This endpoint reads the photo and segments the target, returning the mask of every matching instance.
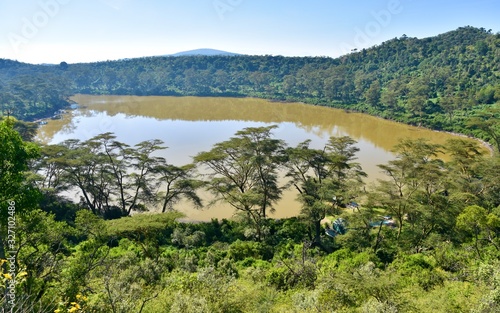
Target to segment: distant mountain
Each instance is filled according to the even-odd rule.
[[[184,51],[169,55],[170,56],[193,56],[197,55],[210,56],[233,56],[242,55],[240,54],[234,53],[220,50],[212,49],[196,49],[194,50]]]

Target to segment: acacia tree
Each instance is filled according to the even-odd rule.
[[[130,191],[131,185],[127,178],[129,169],[132,165],[132,159],[135,153],[134,149],[131,149],[129,145],[116,141],[116,136],[109,132],[107,133],[101,134],[89,140],[100,147],[100,155],[106,162],[109,166],[109,171],[113,179],[115,187],[115,192],[118,199],[117,201],[123,215],[128,215],[134,204],[129,205],[130,195],[127,193]]]
[[[40,157],[35,161],[31,163],[31,170],[39,175],[35,178],[35,182],[40,189],[46,192],[52,192],[56,194],[65,190],[68,188],[68,184],[63,178],[64,170],[60,165],[60,159],[63,158],[68,151],[66,147],[61,145],[43,145],[40,150]]]
[[[445,147],[447,154],[451,156],[451,160],[447,164],[450,169],[450,178],[456,197],[460,198],[463,205],[471,205],[470,201],[477,201],[483,189],[481,176],[481,164],[484,164],[485,158],[477,142],[461,139],[452,139],[447,141],[447,143]]]
[[[71,139],[56,145],[47,145],[42,147],[41,157],[37,161],[32,163],[32,170],[37,174],[35,181],[40,189],[47,195],[59,195],[63,192],[68,191],[80,191],[81,195],[80,202],[95,214],[99,215],[103,214],[107,206],[111,191],[109,184],[112,178],[111,173],[107,171],[106,159],[99,155],[95,145],[92,147],[85,145],[85,143],[75,139]]]
[[[193,178],[194,174],[193,172],[195,167],[193,164],[190,164],[180,167],[165,163],[162,163],[155,167],[154,172],[155,170],[156,177],[160,190],[157,194],[158,201],[161,203],[161,209],[162,213],[172,209],[174,204],[178,203],[183,198],[187,199],[198,208],[202,206],[202,199],[197,195],[196,190],[203,186],[203,182]]]
[[[64,141],[61,145],[66,149],[63,157],[54,160],[60,168],[64,169],[63,179],[70,188],[75,188],[81,192],[81,203],[83,204],[96,215],[104,215],[111,206],[111,200],[114,190],[112,186],[113,178],[108,162],[100,150],[100,146],[97,142],[93,141],[82,142],[74,139]]]
[[[440,146],[428,143],[425,139],[412,140],[406,139],[400,142],[395,148],[396,158],[383,165],[378,165],[388,177],[388,180],[380,180],[375,193],[372,194],[373,205],[379,206],[384,209],[396,219],[398,223],[398,240],[406,222],[413,226],[417,223],[419,215],[422,213],[422,204],[430,204],[434,195],[439,192],[443,191],[439,178],[441,175],[442,161],[435,158],[439,151]]]
[[[278,184],[278,168],[284,160],[284,151],[285,143],[281,140],[271,138],[271,131],[278,126],[269,126],[271,127],[249,128],[237,132],[236,135],[242,138],[247,146],[248,151],[249,161],[253,166],[255,171],[256,189],[261,196],[259,205],[262,217],[266,218],[268,211],[274,212],[273,204],[277,202],[281,197],[282,191]]]
[[[258,239],[262,238],[261,224],[268,211],[273,209],[273,205],[281,198],[283,188],[278,185],[278,169],[283,160],[284,143],[280,140],[272,138],[272,130],[278,126],[267,126],[269,127],[246,128],[237,132],[235,136],[226,141],[217,144],[209,151],[199,153],[194,159],[195,163],[206,166],[209,170],[208,175],[207,188],[215,197],[215,201],[224,201],[237,210],[246,214],[253,223],[256,228]]]
[[[500,105],[494,106],[479,112],[469,120],[468,125],[469,126],[477,129],[492,140],[496,148],[496,152],[500,154]]]
[[[41,165],[39,171],[47,182],[54,184],[57,182],[63,190],[75,188],[81,192],[81,202],[95,214],[100,215],[109,214],[113,207],[119,208],[120,215],[129,215],[131,211],[137,207],[137,203],[141,197],[142,190],[148,186],[144,182],[147,172],[144,168],[148,167],[147,158],[152,151],[158,150],[156,143],[140,143],[146,147],[141,146],[137,149],[131,149],[125,144],[116,141],[114,135],[106,133],[84,142],[77,140],[68,140],[56,146],[48,147],[44,150],[49,152],[52,157],[46,159]],[[134,166],[142,171],[135,180],[131,180],[133,172],[129,169]],[[46,177],[53,177],[48,181]],[[141,157],[146,160],[141,161]],[[153,163],[154,159],[149,161]]]
[[[112,184],[115,188],[116,203],[120,210],[122,215],[127,216],[134,210],[138,211],[145,210],[145,204],[153,204],[157,202],[162,202],[162,212],[166,211],[167,207],[170,208],[184,196],[193,202],[197,207],[201,207],[201,199],[195,194],[200,182],[192,179],[193,171],[193,166],[177,167],[167,163],[164,157],[153,156],[155,152],[165,149],[161,140],[147,140],[139,143],[132,147],[116,140],[116,136],[111,133],[104,133],[93,138],[88,142],[97,144],[100,148],[100,153],[108,165],[113,180]],[[159,191],[165,183],[165,192]]]
[[[414,206],[407,214],[407,221],[411,228],[411,237],[413,246],[419,251],[423,246],[424,240],[428,238],[431,233],[446,235],[450,235],[452,229],[454,224],[454,218],[458,212],[449,197],[449,172],[443,161],[436,158],[423,161],[418,165],[417,173],[419,181],[417,190],[413,193],[411,202]]]
[[[412,81],[408,84],[408,90],[409,88],[407,103],[407,110],[415,116],[419,115],[419,125],[422,121],[424,116],[426,103],[429,97],[429,84],[426,78],[419,78]]]
[[[200,181],[193,179],[193,165],[178,167],[168,164],[164,158],[153,155],[158,151],[165,149],[161,140],[149,140],[141,142],[132,147],[116,140],[116,136],[111,133],[103,133],[84,142],[76,140],[68,140],[58,145],[45,146],[40,160],[33,165],[34,170],[38,172],[38,186],[45,190],[56,193],[77,189],[81,194],[81,203],[88,208],[95,214],[109,217],[128,216],[133,211],[141,211],[146,210],[146,205],[161,202],[163,212],[184,197],[192,201],[197,207],[201,206],[201,199],[196,195],[196,191],[201,185]]]
[[[140,211],[145,209],[144,204],[147,203],[154,203],[156,198],[155,185],[155,173],[158,166],[165,163],[165,159],[161,157],[156,157],[152,155],[155,152],[166,148],[161,146],[160,145],[164,142],[156,139],[144,141],[136,145],[132,151],[131,157],[132,161],[131,163],[132,171],[128,177],[129,179],[127,198],[125,202],[129,205],[125,212],[128,216],[132,210]]]
[[[455,197],[461,208],[475,204],[488,209],[492,209],[500,205],[500,158],[497,156],[489,157],[485,157],[485,151],[480,147],[479,142],[461,139],[453,139],[448,141],[446,148],[447,153],[453,157],[448,164],[450,169],[451,181]]]
[[[299,200],[302,204],[302,213],[308,220],[314,230],[314,237],[313,242],[321,246],[321,220],[325,218],[328,213],[334,213],[334,209],[339,205],[344,205],[359,196],[362,183],[362,177],[366,176],[358,163],[354,162],[359,148],[355,147],[355,141],[348,136],[343,137],[331,137],[323,150],[309,148],[310,140],[299,143],[297,147],[287,149],[288,160],[286,164],[288,171],[286,175],[292,179],[292,184],[299,193]]]
[[[109,184],[113,189],[112,194],[117,201],[113,201],[120,210],[122,215],[130,215],[132,210],[144,210],[144,203],[153,202],[155,194],[153,175],[157,166],[165,162],[164,158],[153,156],[156,151],[165,149],[161,140],[147,140],[139,143],[132,147],[124,143],[117,141],[115,135],[111,133],[105,133],[92,138],[84,144],[95,148],[96,158],[102,159],[105,165],[103,169],[110,178]]]

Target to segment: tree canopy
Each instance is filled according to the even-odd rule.
[[[356,161],[357,143],[350,137],[331,137],[322,149],[312,149],[308,140],[292,148],[273,136],[274,126],[246,128],[194,157],[195,164],[175,166],[153,153],[164,148],[163,143],[153,139],[131,146],[119,142],[112,133],[102,134],[83,142],[74,140],[42,147],[39,153],[35,144],[25,142],[13,127],[13,121],[6,120],[0,126],[3,175],[20,188],[0,190],[1,197],[14,197],[20,203],[32,191],[40,190],[44,198],[33,197],[31,206],[22,207],[16,216],[16,267],[8,272],[9,260],[1,260],[0,290],[4,296],[13,289],[16,293],[16,309],[21,312],[163,312],[261,312],[265,311],[310,312],[324,311],[365,312],[403,312],[494,311],[498,308],[500,239],[500,169],[498,156],[483,156],[478,143],[458,138],[441,147],[422,140],[403,140],[395,148],[396,158],[380,166],[386,177],[373,186],[365,186],[363,170]],[[183,198],[191,201],[185,205],[202,206],[198,188],[205,188],[243,214],[240,219],[190,223],[181,220],[182,214],[173,211]],[[285,187],[296,189],[303,210],[298,217],[273,219],[272,210]],[[89,198],[72,204],[63,195],[76,190]],[[1,296],[0,308],[9,308],[8,297]],[[439,159],[441,151],[448,151],[449,160]],[[333,239],[328,231],[337,231]]]
[[[68,96],[75,93],[117,95],[224,96],[243,97],[249,96],[277,100],[298,101],[359,111],[410,124],[473,135],[495,142],[494,137],[483,128],[472,129],[466,125],[469,117],[500,100],[500,84],[497,69],[499,58],[500,36],[482,28],[466,26],[434,37],[420,39],[403,36],[386,41],[376,46],[347,54],[338,58],[315,57],[251,56],[246,55],[230,56],[185,56],[149,57],[114,61],[46,66],[26,64],[8,60],[0,60],[0,102],[2,112],[9,109],[18,119],[31,120],[50,115],[68,104]]]

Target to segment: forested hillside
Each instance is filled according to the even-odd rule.
[[[424,140],[404,140],[395,147],[396,159],[378,166],[386,176],[375,185],[365,187],[363,170],[356,160],[358,149],[350,137],[332,137],[322,149],[311,148],[308,140],[291,147],[273,136],[274,126],[242,129],[231,138],[195,155],[193,164],[176,167],[154,153],[164,148],[161,141],[149,140],[132,147],[118,141],[112,133],[101,134],[86,141],[68,140],[59,144],[40,147],[24,140],[14,129],[14,119],[0,121],[0,217],[2,221],[0,248],[0,309],[5,312],[103,312],[169,312],[173,313],[196,312],[343,312],[366,313],[406,312],[453,312],[494,313],[500,310],[500,158],[482,155],[479,143],[459,138],[450,140],[444,147]],[[196,207],[206,205],[198,196],[200,188],[210,192],[216,200],[229,204],[236,214],[233,219],[196,223],[183,222],[175,211],[181,198]],[[285,188],[295,188],[302,212],[295,218],[273,219],[272,210]],[[63,196],[76,189],[82,197],[78,204]],[[446,162],[435,156],[445,150],[451,158]],[[286,181],[277,180],[280,170],[286,172]],[[196,174],[195,167],[205,167],[205,174]]]
[[[175,95],[258,97],[277,100],[298,101],[359,111],[415,125],[476,135],[492,141],[491,136],[478,132],[474,132],[466,126],[466,120],[476,111],[487,107],[500,99],[500,35],[486,30],[472,27],[464,27],[435,37],[420,39],[403,36],[390,40],[372,48],[354,52],[336,59],[324,57],[240,56],[202,56],[154,57],[69,65],[64,62],[55,66],[29,65],[7,60],[1,60],[0,89],[2,108],[12,110],[14,115],[22,119],[31,119],[56,111],[70,94]]]
[[[0,102],[7,117],[0,118],[0,312],[37,312],[153,312],[353,312],[357,313],[436,312],[499,313],[500,307],[500,154],[485,155],[478,142],[457,138],[439,146],[423,139],[402,141],[394,147],[395,158],[378,166],[384,178],[366,186],[365,174],[357,159],[358,147],[351,137],[331,137],[322,149],[311,148],[309,139],[293,146],[274,137],[275,126],[245,128],[206,151],[199,151],[188,165],[175,166],[155,153],[165,148],[163,141],[152,139],[131,146],[119,141],[113,133],[104,133],[84,141],[70,139],[55,145],[40,146],[31,141],[36,129],[12,115],[27,121],[46,116],[67,105],[71,94],[79,93],[103,94],[248,96],[297,101],[362,111],[405,122],[478,135],[493,142],[500,151],[500,88],[499,77],[500,37],[482,29],[467,27],[432,38],[420,39],[402,37],[337,59],[266,56],[206,56],[146,58],[85,64],[33,65],[0,59]],[[233,219],[196,223],[183,221],[176,209],[180,204],[209,209],[199,192],[211,193],[213,200],[228,204],[235,214]],[[296,189],[301,211],[295,218],[273,219],[272,211],[285,189]],[[66,197],[77,191],[80,197],[76,202]]]

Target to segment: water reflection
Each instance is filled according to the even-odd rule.
[[[83,106],[79,109],[71,111],[59,120],[51,120],[40,128],[38,135],[39,140],[46,143],[57,143],[70,138],[85,140],[104,132],[114,132],[117,136],[117,140],[133,145],[147,139],[162,139],[169,148],[161,153],[169,162],[179,165],[191,162],[191,157],[202,151],[210,149],[213,144],[227,139],[243,128],[275,124],[279,126],[274,132],[276,137],[285,140],[291,147],[306,139],[312,139],[312,147],[321,148],[330,136],[349,136],[356,140],[360,149],[359,160],[371,180],[380,176],[377,164],[385,163],[394,157],[390,151],[400,138],[427,138],[436,143],[444,143],[451,135],[408,126],[357,113],[348,113],[340,110],[297,103],[271,103],[265,100],[249,98],[156,97],[116,96],[97,96],[77,95],[72,99]],[[233,211],[224,206],[218,206],[209,210],[195,211],[186,206],[183,210],[194,220],[206,220],[213,217],[224,218],[230,217]],[[297,215],[300,209],[295,200],[295,192],[288,191],[276,210],[275,217],[283,217]]]

